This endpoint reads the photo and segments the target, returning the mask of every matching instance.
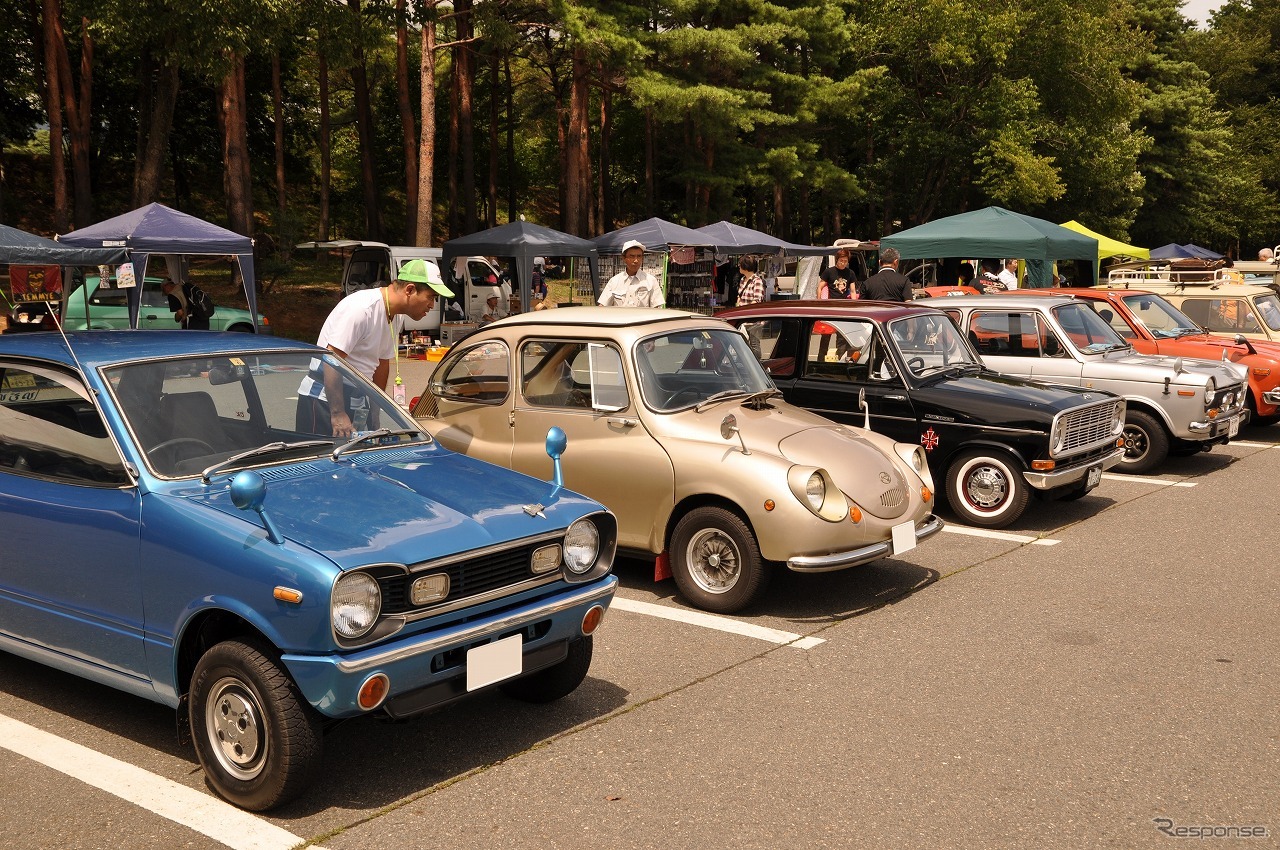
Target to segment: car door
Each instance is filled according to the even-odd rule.
[[[551,477],[552,464],[544,449],[547,432],[553,425],[564,429],[569,443],[561,461],[565,486],[596,499],[618,515],[620,547],[649,550],[658,528],[654,519],[668,516],[673,506],[675,487],[674,469],[668,454],[647,430],[639,408],[639,393],[628,375],[622,351],[611,342],[533,339],[522,341],[518,356],[520,381],[511,418],[514,441],[511,466],[515,470],[544,479]]]
[[[891,344],[884,335],[883,328],[871,321],[835,319],[806,319],[804,330],[803,356],[797,358],[797,375],[790,383],[788,401],[842,423],[863,426],[866,420],[858,402],[860,393],[865,393],[872,430],[908,442],[915,442],[919,436],[918,419]]]
[[[0,635],[40,650],[140,680],[145,678],[143,600],[139,569],[140,496],[101,417],[79,379],[56,368],[0,361],[0,547]]]
[[[414,416],[435,418],[442,426],[431,431],[447,448],[502,466],[511,467],[513,440],[511,421],[514,396],[511,384],[511,350],[504,341],[491,339],[468,345],[464,342],[441,363],[432,376],[428,391],[413,410]]]
[[[154,281],[147,281],[141,286],[140,297],[139,328],[150,329],[164,329],[171,330],[178,329],[182,326],[175,320],[175,314],[170,308],[168,297]]]

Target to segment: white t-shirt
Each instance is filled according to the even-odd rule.
[[[1017,277],[1015,273],[1006,268],[997,275],[998,279],[1005,284],[1007,288],[1011,290],[1018,288],[1018,284]]]
[[[345,353],[345,359],[352,367],[371,380],[380,361],[395,358],[395,340],[388,317],[382,287],[357,291],[341,300],[329,315],[323,325],[317,341],[320,347],[331,346]],[[322,382],[309,375],[303,379],[298,392],[325,400]],[[319,362],[315,362],[313,372],[318,373]]]
[[[664,307],[665,300],[659,284],[652,274],[642,269],[633,277],[623,271],[613,276],[604,287],[597,303],[602,306],[643,307]]]

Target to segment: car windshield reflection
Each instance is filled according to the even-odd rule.
[[[224,470],[251,463],[288,461],[332,453],[335,443],[330,425],[315,421],[307,388],[329,368],[341,376],[347,413],[359,433],[385,428],[393,432],[361,445],[364,449],[427,439],[404,411],[336,357],[318,358],[307,352],[271,352],[148,361],[110,369],[105,372],[118,406],[145,457],[148,467],[158,476],[176,478],[195,476],[215,465]],[[251,451],[278,442],[289,447],[265,456]],[[243,464],[225,463],[241,453],[249,453]]]
[[[739,333],[731,330],[700,329],[696,331],[681,331],[648,338],[637,344],[635,352],[636,367],[643,396],[647,405],[656,411],[667,412],[694,407],[720,393],[727,399],[738,394],[749,396],[776,388],[753,352],[753,345]],[[752,328],[745,327],[749,337]]]

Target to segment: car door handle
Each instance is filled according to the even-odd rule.
[[[621,417],[608,417],[607,422],[612,425],[616,425],[629,428],[634,427],[639,424],[637,419]]]
[[[896,394],[889,394],[884,396],[885,400],[902,401],[906,401],[906,397],[904,395]]]

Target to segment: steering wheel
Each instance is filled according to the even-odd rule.
[[[211,455],[216,453],[215,449],[207,443],[197,438],[187,437],[177,437],[162,442],[148,450],[147,454],[158,462],[160,453],[166,451],[170,453],[169,466],[175,465],[178,459],[176,448],[181,445],[188,444],[203,448],[203,454]],[[197,453],[191,453],[192,458]]]
[[[913,372],[913,373],[924,369],[926,364],[924,358],[917,356],[908,359],[906,364],[909,370]]]
[[[685,396],[688,396],[695,400],[700,400],[701,394],[697,389],[690,387],[683,387],[670,394],[662,406],[665,408],[674,407],[677,400]]]

